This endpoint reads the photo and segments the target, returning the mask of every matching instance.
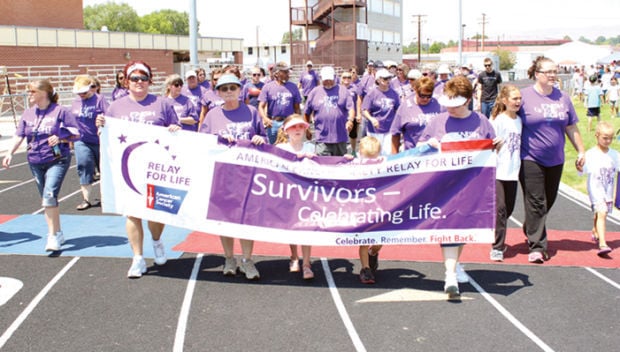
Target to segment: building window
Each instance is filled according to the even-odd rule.
[[[281,46],[281,53],[284,54],[287,52],[286,46]]]
[[[253,55],[253,47],[248,47],[248,55]]]
[[[378,13],[382,13],[383,11],[383,0],[370,0],[370,11],[373,12]]]

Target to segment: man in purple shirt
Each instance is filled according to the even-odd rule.
[[[300,114],[300,104],[302,99],[299,91],[295,83],[289,82],[290,68],[286,62],[278,62],[274,68],[274,80],[266,84],[261,91],[258,99],[259,103],[259,113],[265,125],[270,144],[274,144],[277,136],[277,132],[285,118],[294,113]]]
[[[315,70],[313,69],[313,65],[312,61],[307,61],[306,65],[307,69],[301,76],[298,85],[299,89],[301,89],[304,100],[304,103],[307,99],[309,94],[314,88],[318,86],[320,82],[319,77]]]
[[[355,107],[350,94],[344,86],[335,84],[335,70],[331,67],[323,67],[320,74],[322,82],[322,86],[315,87],[310,93],[305,105],[304,116],[307,122],[314,121],[315,131],[314,139],[316,142],[316,154],[328,156],[343,156],[347,151],[348,133],[353,126],[353,121],[355,118]]]

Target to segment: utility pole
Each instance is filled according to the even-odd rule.
[[[417,17],[417,21],[418,33],[417,37],[418,39],[418,56],[417,61],[419,66],[421,63],[421,27],[422,17],[424,17],[427,15],[423,15],[417,14],[419,15],[413,15],[413,17]]]
[[[485,35],[485,27],[487,22],[486,19],[486,14],[484,13],[482,13],[482,23],[481,21],[482,26],[482,30],[481,47],[481,51],[484,51]]]

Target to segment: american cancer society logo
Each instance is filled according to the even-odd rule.
[[[157,210],[163,211],[177,215],[180,208],[187,193],[187,191],[149,184],[147,184],[147,208]]]

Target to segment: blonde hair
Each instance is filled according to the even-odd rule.
[[[378,139],[372,136],[365,136],[360,140],[359,145],[359,153],[362,157],[369,158],[375,158],[379,157],[381,152],[382,146]]]
[[[515,85],[507,84],[502,86],[498,94],[493,108],[491,112],[491,116],[488,117],[493,120],[500,114],[507,110],[507,106],[504,104],[503,99],[508,99],[513,91],[520,91]]]
[[[285,118],[280,128],[278,129],[275,144],[288,143],[288,136],[284,130],[284,126],[290,121],[294,119],[298,119],[304,121],[305,123],[305,121],[304,117],[300,114],[292,114]]]
[[[610,122],[606,121],[600,121],[602,122],[598,122],[598,123],[596,126],[595,134],[597,134],[597,135],[604,132],[609,132],[614,133],[614,127]]]

